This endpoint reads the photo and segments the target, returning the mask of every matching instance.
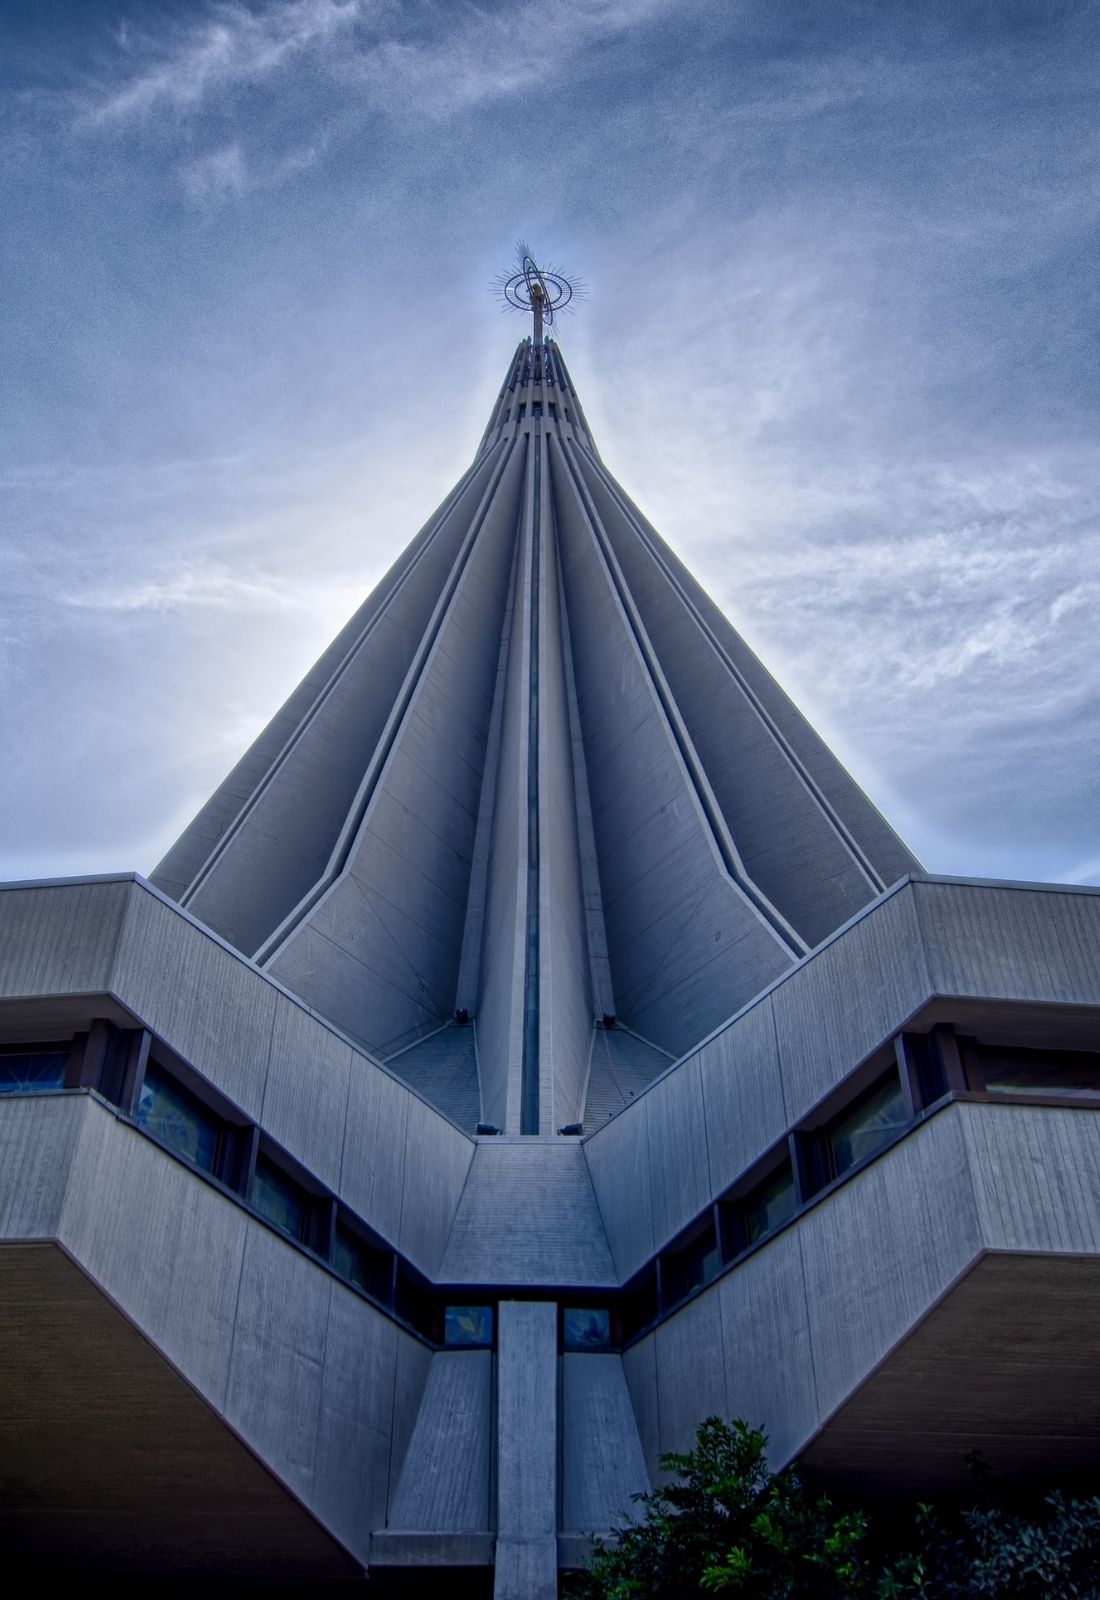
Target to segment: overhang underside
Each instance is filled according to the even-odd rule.
[[[0,1540],[6,1560],[41,1568],[95,1569],[123,1573],[176,1570],[317,1580],[355,1578],[362,1570],[57,1245],[7,1244],[0,1251]]]
[[[867,1500],[962,1494],[969,1488],[968,1453],[977,1451],[998,1477],[1016,1483],[1085,1476],[1100,1469],[1100,1363],[1096,1362],[1100,1321],[1100,1257],[986,1253],[833,1416],[801,1455],[801,1466],[833,1490]]]

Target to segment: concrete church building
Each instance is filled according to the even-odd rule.
[[[832,1485],[870,1495],[951,1489],[976,1446],[1006,1475],[1090,1467],[1100,1460],[1100,890],[935,878],[918,863],[603,466],[558,346],[540,335],[519,344],[471,468],[153,872],[0,887],[0,1539],[29,1564],[204,1577],[370,1578],[373,1590],[542,1600],[657,1473],[659,1452],[687,1447],[707,1414],[740,1415],[770,1431],[775,1464],[799,1457]]]

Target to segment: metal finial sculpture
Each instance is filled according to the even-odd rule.
[[[558,269],[538,266],[527,244],[522,240],[517,243],[516,260],[517,268],[500,274],[494,282],[505,308],[533,313],[533,342],[541,345],[544,328],[552,326],[557,313],[566,309],[573,300],[583,297],[583,289],[580,280],[569,277]]]

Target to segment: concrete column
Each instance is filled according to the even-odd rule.
[[[497,1536],[494,1600],[557,1600],[557,1306],[552,1303],[506,1301],[499,1304],[497,1375]]]

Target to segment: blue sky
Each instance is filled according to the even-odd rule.
[[[0,13],[0,263],[4,284],[1,355],[0,878],[150,867],[469,461],[522,323],[501,315],[487,287],[520,236],[587,279],[590,296],[560,337],[606,461],[934,872],[1100,882],[1100,429],[1100,119],[1100,8],[1096,4],[629,0],[493,4],[288,0],[268,4],[6,3]]]

